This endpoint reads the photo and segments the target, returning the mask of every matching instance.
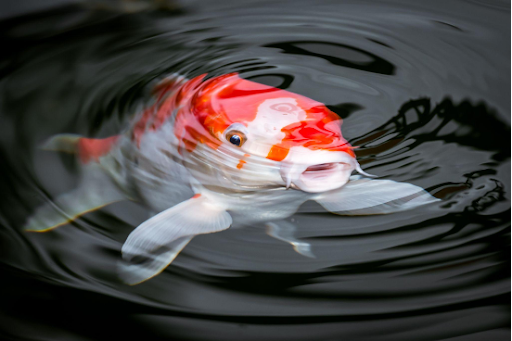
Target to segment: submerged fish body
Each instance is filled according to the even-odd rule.
[[[45,231],[66,223],[82,214],[116,201],[128,199],[139,201],[158,213],[137,227],[129,236],[122,249],[123,259],[119,267],[121,277],[129,284],[135,284],[152,277],[164,270],[195,235],[216,232],[229,228],[234,219],[241,224],[252,222],[267,222],[270,235],[290,243],[301,255],[312,256],[309,245],[293,238],[293,225],[279,221],[295,213],[306,200],[314,200],[333,213],[351,215],[391,213],[411,208],[438,200],[417,186],[386,180],[377,180],[351,174],[355,171],[367,176],[360,168],[352,148],[342,136],[340,118],[323,104],[300,95],[240,78],[236,73],[205,79],[206,74],[187,81],[181,77],[169,77],[155,88],[155,103],[135,118],[129,130],[124,134],[104,139],[91,139],[68,135],[60,135],[49,140],[45,149],[76,152],[84,168],[81,185],[74,191],[56,199],[53,206],[47,205],[39,208],[26,224],[26,230]]]

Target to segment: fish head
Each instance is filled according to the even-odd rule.
[[[229,179],[236,179],[237,183],[249,182],[261,184],[270,183],[293,188],[306,192],[315,193],[333,190],[345,186],[353,170],[360,169],[351,146],[343,137],[341,131],[341,118],[321,103],[301,95],[241,78],[236,74],[229,74],[208,80],[199,85],[183,109],[192,116],[188,121],[188,135],[197,145],[198,141],[220,152],[227,150],[238,152],[232,161],[224,160],[218,168],[221,169],[231,162]],[[191,127],[189,122],[195,122],[195,126]],[[257,162],[262,167],[256,168]]]

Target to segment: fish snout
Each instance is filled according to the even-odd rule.
[[[353,157],[343,152],[333,152],[319,151],[314,156],[313,153],[318,151],[312,151],[309,156],[296,157],[282,163],[280,172],[281,176],[287,187],[292,187],[310,193],[318,193],[333,190],[341,187],[347,183],[351,174],[357,167],[357,163]],[[303,162],[306,160],[310,162]]]

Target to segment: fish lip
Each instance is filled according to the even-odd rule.
[[[337,162],[331,162],[327,163],[323,163],[314,165],[308,167],[304,170],[303,174],[313,174],[319,172],[323,172],[332,170],[336,168],[337,164],[340,164]]]
[[[358,162],[352,156],[341,154],[333,154],[321,160],[316,159],[323,162],[313,163],[282,163],[280,173],[286,187],[296,189],[310,193],[319,193],[329,191],[340,188],[347,183],[352,172],[357,169]]]
[[[351,164],[344,162],[332,162],[330,163],[326,163],[310,166],[303,171],[295,182],[296,185],[304,191],[312,193],[324,192],[340,188],[346,184],[351,173],[354,168]]]

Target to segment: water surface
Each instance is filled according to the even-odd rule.
[[[503,1],[386,1],[378,2],[356,1],[245,1],[188,1],[176,6],[131,13],[70,6],[0,22],[3,51],[0,61],[0,165],[1,282],[0,335],[7,340],[109,340],[135,337],[153,340],[435,340],[510,340],[510,3]],[[254,225],[196,237],[164,273],[138,286],[126,286],[117,277],[115,269],[122,244],[132,229],[148,217],[146,208],[124,201],[84,216],[73,223],[44,234],[28,234],[20,231],[25,220],[39,205],[77,186],[77,167],[72,156],[41,151],[36,147],[49,136],[66,132],[101,138],[120,132],[130,118],[150,101],[149,84],[171,72],[193,77],[206,72],[213,76],[236,71],[245,78],[285,89],[321,101],[343,118],[343,134],[354,147],[363,169],[387,179],[412,183],[425,188],[443,201],[426,207],[385,216],[347,217],[332,215],[311,201],[289,220],[299,227],[298,237],[312,244],[316,259],[296,255],[290,246],[266,235],[264,226]]]

